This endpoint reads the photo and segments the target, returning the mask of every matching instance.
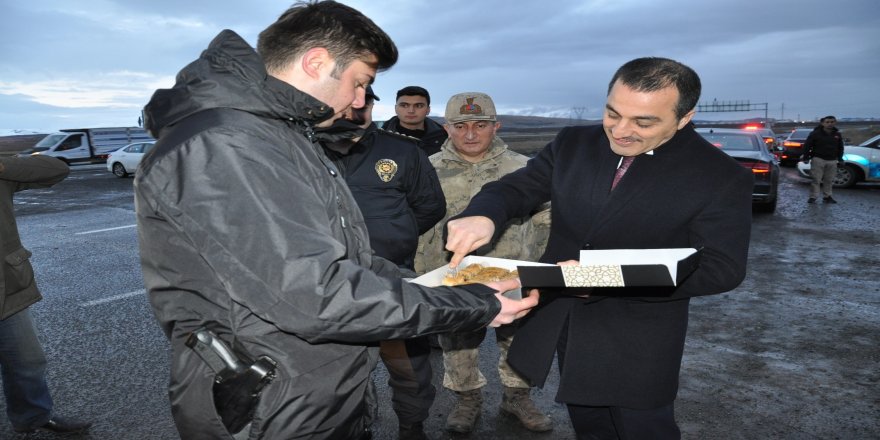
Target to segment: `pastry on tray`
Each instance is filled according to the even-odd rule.
[[[485,283],[510,279],[518,277],[518,272],[515,270],[508,270],[500,267],[486,266],[479,264],[471,264],[454,272],[451,272],[444,277],[442,284],[446,286],[454,286],[466,284]]]

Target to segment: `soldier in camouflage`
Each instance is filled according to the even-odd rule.
[[[430,159],[437,172],[446,200],[446,217],[421,236],[415,262],[416,273],[423,273],[448,264],[450,255],[445,249],[444,230],[446,221],[463,210],[483,185],[525,166],[528,158],[511,150],[496,134],[500,126],[496,119],[494,103],[488,95],[481,93],[461,93],[452,97],[447,104],[445,128],[450,137]],[[486,335],[486,330],[482,329],[474,332],[441,334],[438,339],[443,350],[444,368],[443,386],[457,393],[457,402],[447,418],[446,428],[452,432],[466,433],[472,431],[481,412],[482,388],[488,382],[478,368],[478,348]],[[533,431],[548,431],[552,429],[552,421],[536,407],[530,398],[530,387],[507,363],[506,358],[516,327],[515,323],[495,329],[497,343],[500,353],[498,367],[500,380],[504,388],[501,410],[517,417],[526,428]],[[549,232],[549,209],[544,209],[530,217],[518,219],[509,223],[498,240],[479,250],[477,254],[501,258],[524,260],[537,260],[545,248]]]

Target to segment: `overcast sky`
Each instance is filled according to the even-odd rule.
[[[373,115],[379,120],[392,116],[395,91],[406,85],[422,85],[432,93],[432,115],[441,116],[447,99],[454,93],[478,90],[492,95],[500,113],[599,119],[604,105],[607,82],[620,64],[640,56],[661,56],[676,59],[694,68],[703,79],[702,101],[748,101],[756,106],[768,104],[770,117],[808,120],[831,113],[839,118],[880,116],[880,7],[877,0],[712,0],[541,0],[424,1],[410,0],[343,0],[377,22],[397,43],[402,54],[396,67],[379,75],[374,88],[381,99]],[[176,73],[199,55],[219,30],[233,29],[255,46],[258,34],[294,1],[164,0],[130,1],[98,0],[0,0],[0,129],[54,130],[64,128],[136,125],[140,111],[155,89],[172,87]],[[743,113],[700,113],[698,119],[733,119],[764,116],[761,110]]]

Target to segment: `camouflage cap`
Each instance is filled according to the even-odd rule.
[[[477,120],[496,121],[496,111],[495,106],[492,100],[487,94],[478,92],[467,92],[457,94],[451,97],[448,102],[446,107],[445,118],[448,123],[452,124],[465,121]]]

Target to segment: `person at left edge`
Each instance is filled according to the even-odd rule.
[[[364,217],[372,249],[379,256],[389,260],[406,271],[414,271],[414,258],[420,234],[430,229],[446,215],[445,198],[436,172],[415,138],[379,129],[372,120],[373,103],[379,100],[369,85],[366,90],[366,99],[364,108],[350,110],[345,118],[336,121],[335,125],[355,123],[365,131],[352,139],[325,144],[328,156],[338,164]],[[436,394],[430,360],[431,347],[426,336],[380,342],[380,356],[389,373],[389,385],[392,391],[392,407],[398,418],[400,440],[425,439],[424,424]]]
[[[70,420],[55,414],[53,402],[46,379],[47,359],[39,341],[29,307],[43,298],[36,283],[29,258],[31,254],[21,243],[14,212],[13,196],[16,192],[29,189],[51,187],[66,178],[69,172],[68,166],[57,158],[37,155],[24,157],[0,157],[0,238],[0,253],[3,257],[3,267],[0,275],[0,369],[8,419],[16,432],[28,433],[38,431],[59,434],[68,434],[86,432],[92,423]]]
[[[170,397],[172,415],[181,438],[188,440],[230,438],[213,400],[214,369],[185,344],[193,332],[207,326],[241,357],[268,356],[276,361],[275,378],[263,389],[249,422],[236,436],[254,439],[355,439],[369,437],[371,374],[378,357],[377,341],[408,338],[434,332],[469,330],[512,322],[537,304],[537,295],[511,301],[500,293],[518,286],[518,282],[434,289],[405,282],[395,264],[372,254],[363,218],[343,179],[318,142],[351,136],[326,129],[349,109],[363,107],[366,88],[377,72],[395,64],[398,50],[387,34],[357,10],[334,1],[297,3],[261,33],[256,52],[233,31],[223,30],[195,62],[182,69],[173,88],[157,90],[144,110],[147,128],[158,143],[143,160],[134,183],[142,271],[152,309],[171,344]]]

